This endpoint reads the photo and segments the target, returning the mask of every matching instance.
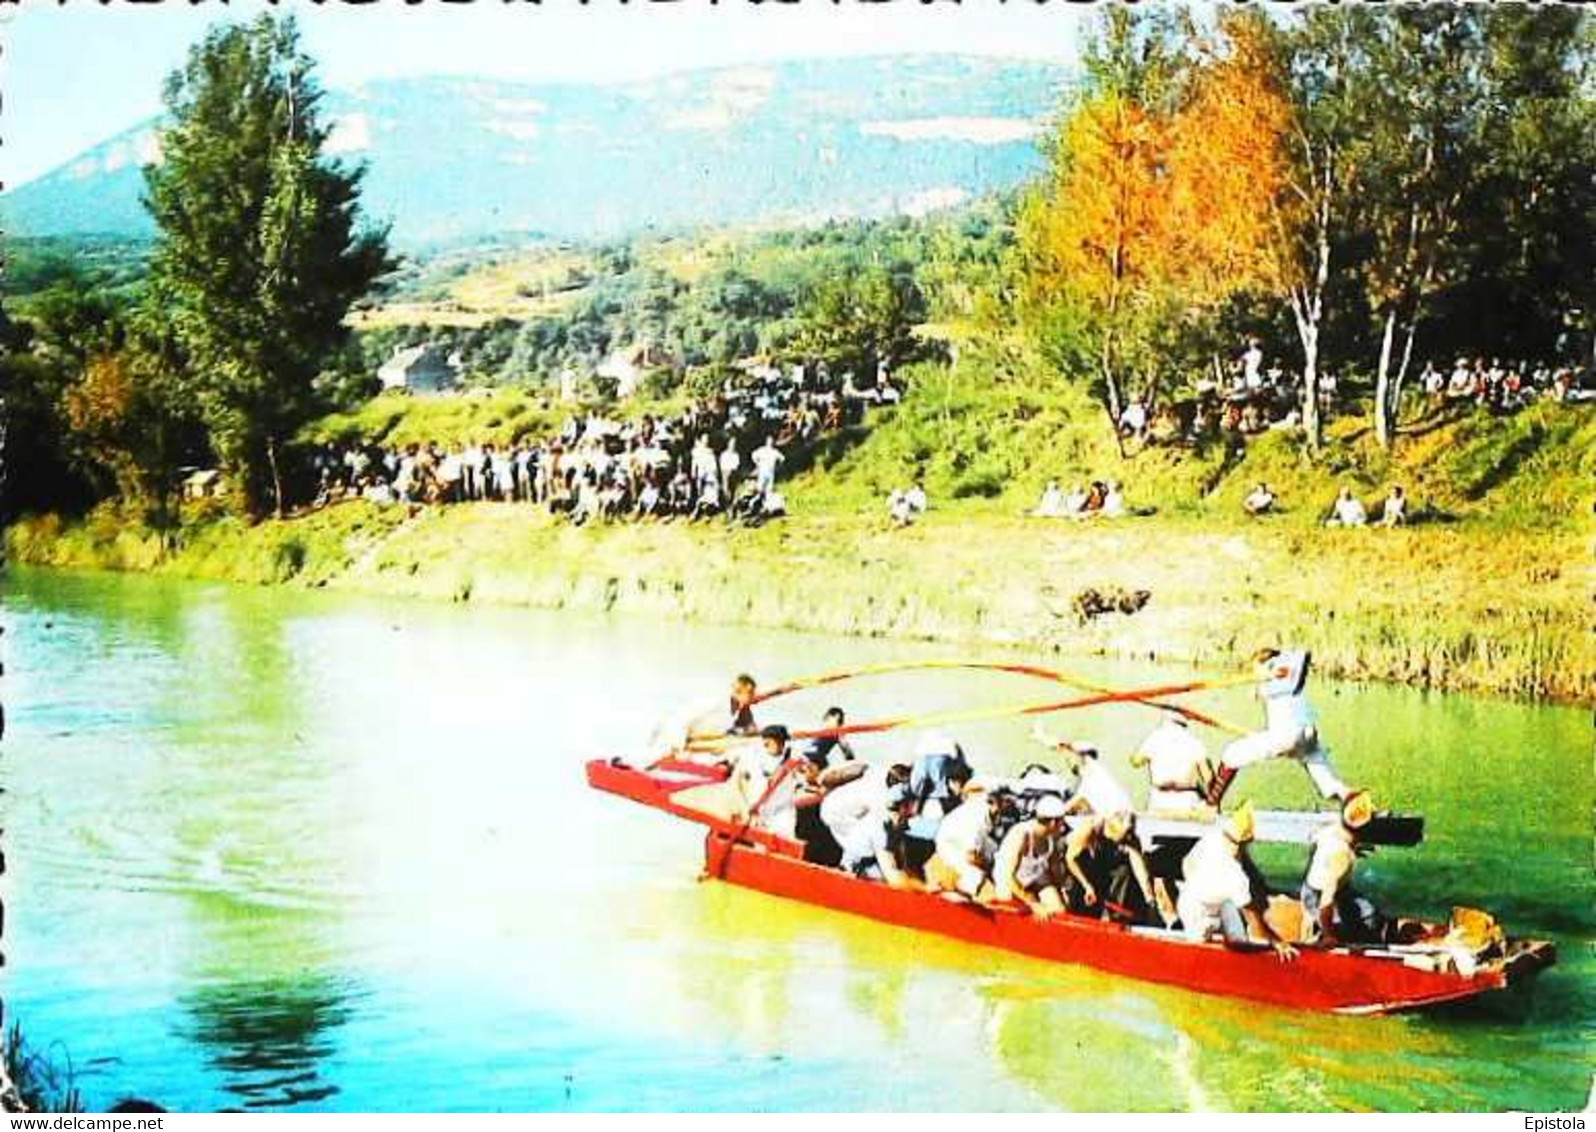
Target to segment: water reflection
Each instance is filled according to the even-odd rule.
[[[217,1072],[221,1088],[246,1109],[316,1106],[339,1093],[339,1087],[321,1076],[321,1063],[335,1050],[334,1031],[348,1022],[350,1011],[343,988],[329,976],[312,976],[300,979],[241,980],[200,986],[181,997],[181,1007],[192,1017],[188,1036],[204,1047],[207,1064]]]

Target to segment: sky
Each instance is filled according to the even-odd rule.
[[[899,0],[863,4],[859,0],[723,1],[580,0],[480,0],[467,4],[378,0],[366,6],[287,0],[274,10],[298,14],[304,46],[318,63],[324,86],[343,89],[376,79],[446,74],[531,82],[623,82],[694,68],[872,54],[958,53],[1071,62],[1091,6],[1026,0]],[[247,19],[270,7],[259,0],[234,0],[229,4],[184,0],[153,3],[23,0],[18,7],[0,6],[0,180],[8,189],[29,181],[160,110],[161,82],[212,22]]]

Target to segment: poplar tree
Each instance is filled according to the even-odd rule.
[[[238,478],[250,514],[283,513],[285,501],[284,445],[317,408],[313,381],[325,358],[345,339],[344,319],[350,306],[389,266],[386,230],[363,226],[357,205],[363,169],[346,167],[324,153],[329,132],[320,112],[322,95],[292,19],[267,14],[249,24],[213,29],[166,82],[165,101],[169,123],[161,137],[162,161],[146,169],[146,202],[160,230],[150,272],[150,293],[192,362],[198,406],[221,462]]]

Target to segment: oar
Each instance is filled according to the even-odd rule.
[[[755,697],[754,703],[764,702],[792,692],[822,686],[852,678],[907,670],[953,668],[1000,671],[1030,676],[1081,689],[1103,698],[1066,703],[1050,710],[1101,703],[1129,702],[1173,712],[1197,722],[1239,735],[1247,733],[1247,729],[1184,705],[1155,702],[1162,697],[1223,688],[1255,682],[1252,675],[1197,681],[1175,686],[1174,690],[1158,688],[1124,692],[1086,682],[1067,673],[1028,665],[962,661],[924,661],[891,663],[791,681]],[[885,725],[852,725],[846,728],[818,730],[794,733],[797,738],[822,738],[906,726],[933,726],[943,723],[993,718],[1037,709],[1033,708],[1002,709],[994,714],[953,713],[885,721]],[[716,732],[689,735],[684,749],[704,751],[714,750],[735,739]]]
[[[1185,694],[1215,686],[1210,682],[1189,682],[1123,691],[1109,691],[1062,701],[1013,705],[1003,707],[936,713],[920,716],[906,716],[829,728],[795,731],[791,737],[797,739],[828,738],[859,734],[879,733],[904,727],[921,728],[979,721],[1015,716],[1040,715],[1104,704],[1134,702]],[[687,747],[692,750],[711,751],[741,737],[713,736],[696,736],[689,740]]]

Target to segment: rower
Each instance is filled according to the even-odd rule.
[[[1183,881],[1177,903],[1178,916],[1188,938],[1204,941],[1217,931],[1228,945],[1244,946],[1253,942],[1252,929],[1260,933],[1284,961],[1295,957],[1295,949],[1277,934],[1263,916],[1267,906],[1267,888],[1260,872],[1247,851],[1255,832],[1252,806],[1249,800],[1223,820],[1220,826],[1203,836],[1182,862]]]
[[[1006,835],[996,854],[992,876],[996,899],[1022,902],[1036,918],[1047,919],[1066,910],[1061,891],[1066,876],[1062,860],[1062,845],[1066,805],[1061,799],[1049,794],[1037,803],[1034,817],[1016,824]]]
[[[1063,740],[1050,735],[1038,724],[1033,728],[1032,738],[1041,744],[1073,756],[1075,761],[1078,778],[1073,798],[1069,800],[1067,812],[1071,814],[1087,812],[1100,815],[1124,811],[1133,811],[1135,807],[1129,793],[1100,759],[1100,753],[1094,745]]]
[[[1206,783],[1211,771],[1208,752],[1200,738],[1193,733],[1186,718],[1167,714],[1162,723],[1146,737],[1130,758],[1131,766],[1147,768],[1150,789],[1147,808],[1150,812],[1175,814],[1206,813],[1208,808],[1205,798]]]
[[[855,760],[856,756],[851,746],[837,732],[845,726],[846,718],[842,708],[834,706],[828,709],[823,717],[822,728],[823,734],[811,739],[804,756],[819,769],[826,770]]]
[[[931,820],[938,820],[955,805],[965,784],[970,780],[972,772],[961,747],[948,734],[933,730],[922,737],[917,747],[915,760],[911,769],[909,788],[920,815]]]
[[[1325,826],[1314,837],[1312,856],[1301,889],[1305,928],[1325,943],[1338,942],[1370,943],[1383,942],[1386,932],[1386,922],[1373,905],[1354,891],[1352,883],[1359,849],[1359,833],[1375,817],[1374,805],[1369,793],[1360,791],[1350,796],[1342,807],[1339,821]]]
[[[789,840],[796,836],[798,793],[813,772],[811,764],[789,751],[789,730],[783,725],[769,725],[760,732],[760,746],[746,748],[734,756],[731,781],[741,800],[740,811],[751,818],[757,818],[763,827]]]
[[[754,676],[744,673],[736,677],[732,687],[729,704],[729,720],[725,734],[730,735],[752,736],[759,733],[759,728],[755,721],[752,710],[757,695],[757,686]]]
[[[842,868],[861,878],[882,881],[893,889],[918,890],[923,886],[910,872],[905,857],[907,824],[914,809],[913,798],[906,784],[901,782],[886,789],[879,808],[874,807],[854,828],[843,846]]]
[[[851,870],[861,862],[868,862],[874,855],[874,845],[877,836],[875,827],[884,825],[895,788],[904,787],[899,793],[905,794],[910,769],[900,763],[890,767],[870,766],[860,777],[829,791],[820,804],[820,817],[839,847],[842,867]]]
[[[980,899],[989,894],[988,873],[993,859],[996,824],[1001,814],[1001,796],[979,780],[971,780],[964,788],[963,801],[944,818],[936,832],[934,856],[927,862],[925,873],[930,890],[959,894],[972,899]]]
[[[1158,904],[1148,866],[1135,831],[1134,817],[1128,810],[1092,817],[1076,824],[1065,839],[1065,894],[1070,910],[1133,922],[1144,922],[1152,908]]]
[[[1330,764],[1328,751],[1321,743],[1315,715],[1304,690],[1312,655],[1305,651],[1287,651],[1269,648],[1259,651],[1254,658],[1259,697],[1265,702],[1266,727],[1230,743],[1222,754],[1221,765],[1207,788],[1207,803],[1218,806],[1230,784],[1241,768],[1269,759],[1288,758],[1301,762],[1321,795],[1326,798],[1345,799],[1352,789],[1337,777]]]

